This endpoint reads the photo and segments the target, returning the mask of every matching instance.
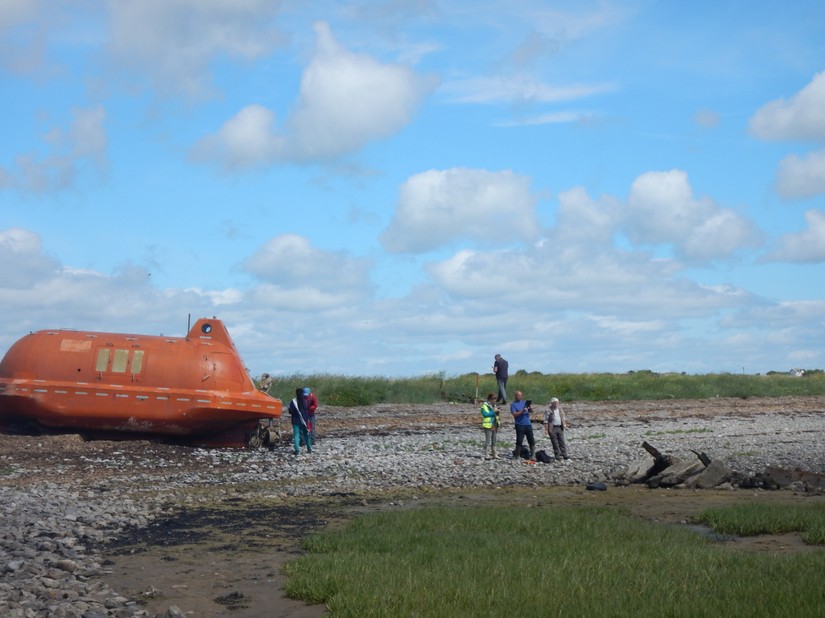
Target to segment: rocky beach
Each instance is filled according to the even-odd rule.
[[[287,419],[280,422],[284,440],[270,449],[203,449],[133,441],[85,441],[77,436],[0,436],[0,615],[9,617],[198,616],[321,616],[324,608],[282,598],[279,564],[296,554],[301,536],[331,521],[366,508],[384,508],[441,494],[494,496],[509,490],[531,492],[562,487],[567,494],[581,496],[589,484],[604,483],[604,496],[669,494],[700,504],[707,494],[755,492],[816,496],[823,492],[818,480],[825,472],[825,399],[816,397],[679,401],[563,403],[571,426],[567,433],[570,461],[533,465],[510,457],[515,431],[505,417],[499,436],[500,460],[485,460],[477,406],[468,404],[382,405],[366,408],[321,408],[318,414],[320,439],[312,455],[293,456]],[[644,442],[679,460],[696,460],[698,452],[726,464],[732,476],[713,490],[628,488],[627,471],[645,457]],[[752,481],[769,468],[787,471],[789,482],[775,492],[756,488]],[[197,523],[204,537],[168,540],[164,554],[152,551],[164,534],[192,532]],[[534,413],[538,447],[552,453],[550,442],[541,432],[541,412]],[[169,547],[187,545],[186,551],[173,555]]]

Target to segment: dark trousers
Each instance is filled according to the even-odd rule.
[[[516,456],[519,457],[521,453],[521,448],[525,437],[525,435],[532,455],[535,451],[535,440],[532,425],[515,425],[516,431]]]
[[[497,402],[506,403],[506,387],[507,379],[497,379],[498,391],[498,395]]]
[[[557,460],[562,458],[566,459],[568,458],[566,441],[565,439],[563,426],[552,426],[549,435],[554,453],[554,455]]]

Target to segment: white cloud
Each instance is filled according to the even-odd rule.
[[[524,319],[535,320],[535,315],[550,314],[561,320],[563,312],[580,312],[615,321],[658,321],[665,315],[672,319],[711,315],[722,307],[732,307],[748,302],[749,295],[739,288],[703,286],[680,276],[681,268],[676,261],[653,259],[644,251],[618,249],[614,237],[622,218],[621,205],[609,196],[594,201],[582,188],[574,188],[559,195],[560,205],[555,227],[547,230],[540,241],[522,249],[502,250],[462,250],[445,260],[429,264],[427,269],[434,282],[454,299],[462,303],[469,299],[480,302],[492,295],[503,294],[510,298],[524,298]],[[507,302],[508,311],[514,311],[521,303]]]
[[[243,262],[242,269],[255,275],[260,279],[299,296],[307,290],[315,288],[323,292],[328,292],[350,297],[360,296],[370,290],[369,270],[372,264],[369,260],[357,258],[344,251],[324,251],[312,246],[306,238],[292,234],[284,234],[271,239],[261,248]]]
[[[317,39],[315,55],[302,76],[300,93],[295,112],[287,121],[287,157],[305,160],[323,159],[358,150],[368,142],[388,137],[409,123],[420,102],[430,93],[435,85],[434,80],[416,75],[408,66],[384,64],[367,55],[353,53],[342,46],[335,40],[327,23],[316,23],[315,30]]]
[[[71,152],[74,157],[90,157],[102,161],[108,150],[108,139],[104,124],[106,119],[106,110],[100,105],[87,109],[79,109],[74,111],[74,119],[70,129]]]
[[[721,208],[708,198],[695,199],[685,171],[671,170],[664,172],[648,172],[634,179],[628,199],[624,228],[633,242],[650,245],[671,245],[680,256],[693,260],[705,260],[725,257],[745,247],[754,245],[758,238],[758,233],[753,223],[728,209]]]
[[[4,0],[0,5],[0,66],[12,72],[23,73],[33,70],[41,65],[45,49],[44,26],[36,21],[40,17],[45,4],[44,0]],[[14,32],[19,26],[20,32]]]
[[[60,266],[57,262],[43,253],[40,237],[35,233],[17,228],[0,230],[0,261],[4,266],[0,271],[0,288],[21,289],[26,288],[52,275]]]
[[[73,110],[73,120],[67,129],[56,127],[50,130],[45,138],[47,154],[43,157],[28,153],[19,154],[15,159],[15,166],[8,170],[0,169],[0,188],[15,188],[25,192],[40,193],[64,190],[73,187],[79,173],[87,161],[92,161],[99,168],[105,164],[108,145],[107,135],[104,124],[106,116],[105,109],[101,106],[94,106],[90,108]]]
[[[609,247],[613,245],[613,238],[621,218],[621,205],[615,200],[606,196],[597,202],[592,199],[581,186],[559,193],[559,206],[556,216],[556,232],[551,235],[550,243],[557,242],[562,251],[571,240],[576,244],[592,247],[597,251],[602,247]]]
[[[274,114],[265,107],[258,105],[250,105],[243,108],[238,114],[227,121],[216,134],[205,136],[192,149],[193,159],[204,161],[218,161],[228,170],[248,169],[268,165],[275,159],[279,150],[280,139],[274,133]]]
[[[0,32],[3,32],[10,28],[30,19],[37,14],[39,8],[42,4],[42,0],[4,0],[0,5]]]
[[[31,231],[13,228],[0,231],[0,264],[14,264],[14,268],[5,268],[0,271],[0,304],[4,309],[7,327],[0,335],[0,345],[7,344],[27,330],[60,327],[134,332],[134,324],[141,324],[141,329],[173,315],[181,315],[181,308],[203,311],[205,315],[215,314],[214,305],[207,299],[191,292],[179,291],[159,291],[153,288],[147,270],[127,263],[119,268],[112,275],[66,266],[44,252],[39,236]]]
[[[710,129],[715,128],[719,125],[720,119],[719,113],[714,110],[706,109],[701,109],[696,112],[695,117],[695,122],[698,127],[705,129]]]
[[[778,249],[765,258],[769,261],[792,262],[825,262],[825,212],[818,210],[809,210],[804,214],[809,228],[799,233],[785,235],[780,240]]]
[[[751,134],[760,139],[769,140],[810,140],[825,141],[825,71],[815,75],[809,84],[787,101],[780,99],[770,102],[759,109],[749,121],[749,129]]]
[[[497,123],[496,126],[508,127],[517,126],[531,126],[549,124],[578,123],[580,122],[585,123],[592,122],[596,115],[589,112],[583,112],[567,111],[542,114],[521,119],[515,119]]]
[[[418,76],[407,66],[383,64],[367,55],[351,53],[335,40],[326,24],[320,23],[315,26],[317,41],[315,54],[303,74],[300,92],[293,114],[287,118],[282,132],[275,125],[275,113],[260,105],[249,105],[225,123],[218,133],[203,137],[192,149],[193,158],[204,161],[216,161],[229,170],[267,166],[277,161],[322,161],[357,151],[370,142],[388,137],[410,122],[416,109],[434,85],[431,80]]]
[[[536,238],[538,230],[535,208],[536,197],[530,193],[530,179],[510,171],[491,172],[484,170],[454,168],[445,171],[432,170],[418,174],[408,179],[401,188],[398,204],[391,222],[380,238],[384,248],[393,253],[421,253],[469,239],[478,243],[530,241]]]
[[[825,193],[825,149],[820,151],[812,152],[801,158],[794,154],[789,155],[780,162],[777,173],[777,187],[780,195],[784,198],[806,198]]]
[[[142,0],[138,2],[124,2],[109,0],[111,27],[110,52],[119,65],[132,69],[135,74],[144,76],[158,91],[200,98],[209,93],[211,77],[210,63],[220,54],[233,59],[254,60],[264,56],[283,44],[284,38],[273,23],[281,4],[264,0]]]
[[[579,99],[615,90],[616,86],[610,83],[590,84],[578,84],[562,86],[551,86],[528,74],[470,78],[462,80],[455,80],[445,85],[442,89],[451,101],[457,103],[474,103],[478,104],[524,102],[537,103],[552,103]]]

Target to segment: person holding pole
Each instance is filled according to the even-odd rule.
[[[300,454],[300,447],[302,443],[306,445],[308,454],[312,454],[312,442],[308,426],[309,416],[309,411],[303,387],[296,389],[295,398],[290,402],[289,407],[293,430],[293,452],[296,456]]]

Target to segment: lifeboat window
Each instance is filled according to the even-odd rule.
[[[210,323],[206,323],[202,325],[201,329],[204,334],[208,334],[210,333],[212,329],[212,325]]]
[[[129,350],[121,349],[116,349],[114,352],[114,356],[112,362],[112,372],[123,373],[126,371],[129,354]]]
[[[144,350],[135,350],[133,353],[131,372],[133,375],[141,372],[144,358]]]
[[[96,372],[102,372],[107,370],[109,358],[109,349],[105,348],[98,349],[98,351],[95,369]]]

